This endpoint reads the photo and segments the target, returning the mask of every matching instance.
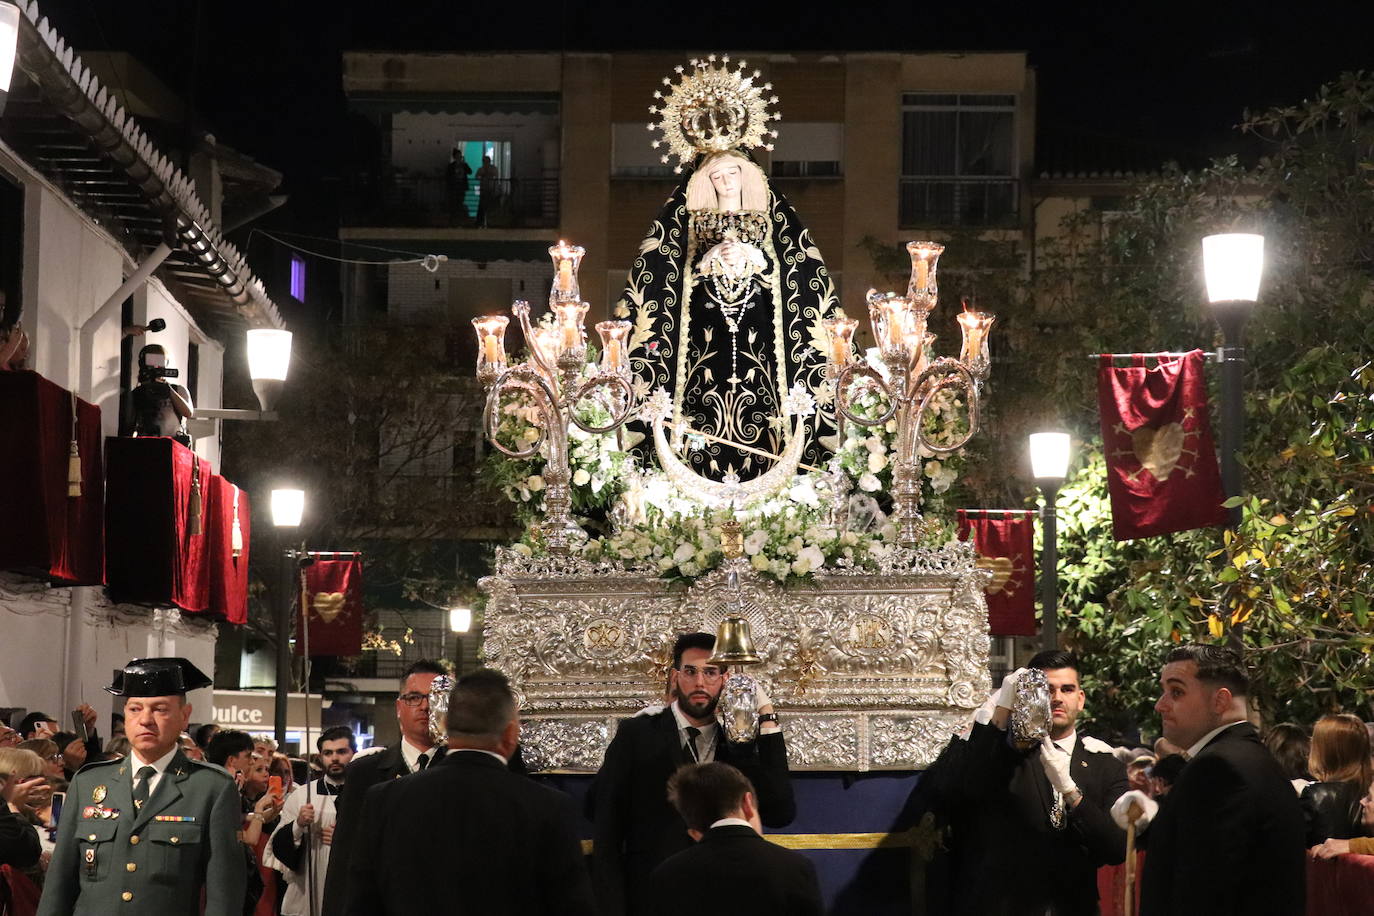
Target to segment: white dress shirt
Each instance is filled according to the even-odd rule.
[[[162,778],[164,772],[180,748],[174,745],[173,749],[155,761],[144,761],[136,750],[131,750],[130,761],[132,773],[131,777],[133,788],[137,787],[139,770],[146,766],[152,766],[157,772],[148,779],[148,798],[151,800]]]
[[[420,757],[424,755],[430,758],[426,766],[433,763],[438,749],[434,747],[427,749],[419,748],[410,743],[408,739],[402,739],[401,750],[408,769],[412,773],[419,771],[418,762]]]
[[[714,719],[703,725],[695,725],[688,720],[681,710],[678,701],[673,701],[671,708],[677,725],[679,736],[679,747],[686,746],[689,737],[686,731],[687,727],[696,727],[700,732],[696,744],[698,752],[698,761],[702,763],[710,762],[714,760],[719,729],[718,724]]]
[[[1238,721],[1227,723],[1209,732],[1200,739],[1185,751],[1185,758],[1190,760],[1194,757],[1209,743],[1224,730],[1238,724],[1242,724],[1245,720],[1238,720]]]

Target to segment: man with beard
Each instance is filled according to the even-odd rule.
[[[280,916],[315,916],[321,902],[335,827],[335,799],[342,787],[345,769],[356,753],[355,737],[348,726],[335,726],[324,731],[316,741],[324,773],[315,783],[298,785],[286,798],[279,824],[264,855],[264,864],[275,869],[284,876],[287,886]]]
[[[727,762],[742,772],[757,790],[761,823],[774,828],[787,826],[796,814],[782,731],[770,702],[760,705],[760,734],[753,743],[736,745],[726,741],[716,720],[716,708],[727,670],[708,663],[716,640],[707,632],[680,635],[674,646],[671,679],[672,703],[659,713],[622,720],[597,775],[596,788],[593,872],[600,913],[610,916],[653,914],[663,891],[649,881],[654,868],[666,858],[693,845],[685,821],[667,800],[667,779],[682,765],[714,761]]]

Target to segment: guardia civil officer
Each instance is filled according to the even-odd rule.
[[[185,693],[211,684],[211,680],[184,658],[155,658],[131,660],[106,691],[125,698],[125,726],[132,752],[123,759],[89,764],[76,775],[70,786],[38,912],[40,916],[75,914],[197,914],[204,889],[205,916],[240,916],[246,887],[242,851],[236,836],[240,823],[240,800],[233,779],[220,767],[186,758],[177,742],[193,712]]]

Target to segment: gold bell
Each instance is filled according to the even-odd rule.
[[[713,655],[707,663],[724,666],[733,665],[743,665],[760,663],[764,660],[755,651],[749,622],[744,618],[732,616],[722,620],[718,627]]]

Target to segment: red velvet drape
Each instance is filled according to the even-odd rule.
[[[103,523],[104,480],[100,408],[83,400],[76,399],[77,424],[76,435],[81,458],[81,497],[68,497],[69,446],[72,436],[72,394],[32,371],[0,372],[0,486],[3,490],[3,519],[0,523],[0,568],[42,576],[67,585],[103,585]]]
[[[109,588],[116,600],[172,605],[191,612],[205,611],[209,605],[208,514],[211,474],[210,465],[174,439],[160,437],[107,439],[106,563]],[[193,468],[200,481],[202,532],[194,534],[191,526]]]
[[[209,611],[230,623],[241,624],[247,621],[249,553],[251,514],[248,494],[223,477],[212,474],[207,514],[209,581]],[[233,553],[233,529],[236,516],[239,522],[241,550],[236,558]]]

